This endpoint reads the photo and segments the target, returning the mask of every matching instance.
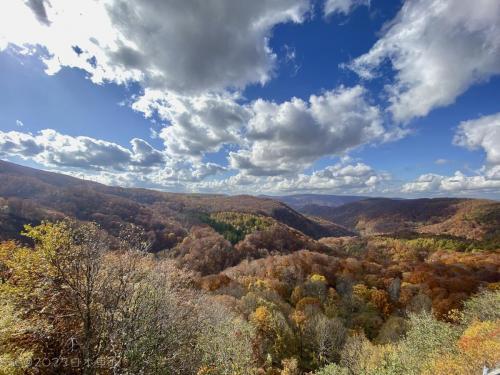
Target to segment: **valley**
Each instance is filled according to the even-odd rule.
[[[58,279],[40,275],[20,283],[22,271],[12,257],[23,257],[26,267],[44,267],[85,279],[85,275],[60,263],[59,257],[82,267],[89,262],[103,262],[112,295],[96,290],[93,304],[120,292],[112,276],[119,269],[134,280],[141,274],[149,276],[138,284],[146,288],[167,288],[169,294],[160,298],[178,299],[178,312],[202,321],[216,319],[220,329],[238,329],[247,332],[241,342],[234,342],[229,332],[219,332],[229,343],[227,355],[248,355],[238,366],[245,368],[239,372],[342,374],[327,368],[351,371],[362,362],[346,362],[357,344],[365,357],[372,358],[374,374],[382,368],[376,353],[394,347],[393,360],[407,367],[407,351],[417,344],[409,341],[422,322],[465,334],[471,322],[455,318],[456,313],[483,314],[474,304],[489,303],[498,308],[500,277],[500,205],[497,201],[452,198],[412,199],[323,196],[260,197],[169,193],[151,190],[114,187],[38,170],[0,161],[0,237],[2,241],[0,259],[3,285],[18,288],[40,283],[52,286],[45,298],[60,288]],[[157,300],[162,306],[155,316],[145,315],[144,319],[165,319],[179,329],[186,330],[185,323],[204,331],[208,328],[195,322],[172,321],[161,313],[167,301]],[[203,370],[204,356],[190,369],[169,361],[175,373],[212,374],[210,369]],[[241,319],[242,327],[221,320],[219,313],[205,308],[199,298],[210,300],[211,305],[226,309],[231,319]],[[100,252],[75,257],[64,252],[98,245]],[[96,323],[106,330],[110,317],[95,310]],[[16,307],[26,303],[10,289],[3,288]],[[113,307],[112,316],[130,305],[124,300]],[[41,316],[27,314],[23,318],[40,325]],[[28,345],[32,358],[47,354]],[[182,338],[186,343],[207,339],[196,335]],[[39,294],[34,309],[46,309]],[[54,259],[42,254],[54,245]],[[54,316],[50,321],[65,326],[69,323]],[[92,331],[92,340],[110,340]],[[161,349],[154,350],[158,360],[165,361]],[[189,303],[201,304],[196,312],[190,310]],[[422,359],[429,366],[439,366],[426,357]],[[178,347],[177,355],[193,355]],[[455,336],[441,338],[454,345]],[[422,340],[433,330],[419,333]],[[49,345],[55,349],[62,337]],[[497,319],[497,311],[485,320]],[[232,362],[217,364],[224,369]],[[159,274],[165,281],[153,281]],[[81,228],[94,235],[88,238]],[[65,353],[69,357],[79,352]]]

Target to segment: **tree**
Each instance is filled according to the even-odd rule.
[[[9,301],[3,300],[0,303],[0,374],[11,375],[19,375],[24,374],[32,358],[32,353],[24,349],[20,346],[18,341],[29,328],[28,324],[21,319],[14,309],[14,307]]]
[[[346,334],[346,330],[341,321],[335,318],[329,318],[319,312],[305,321],[303,332],[303,344],[306,348],[305,352],[309,355],[308,361],[316,368],[337,360],[339,359],[339,354],[342,348]]]

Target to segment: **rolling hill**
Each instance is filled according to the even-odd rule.
[[[320,217],[346,227],[363,235],[383,234],[403,232],[415,232],[436,235],[446,235],[476,240],[491,240],[500,238],[500,202],[488,200],[449,198],[421,199],[410,199],[406,200],[379,198],[374,198],[355,202],[336,207],[309,205],[302,208],[301,212],[307,215],[312,215]]]
[[[113,235],[118,235],[125,224],[133,224],[143,228],[152,242],[154,251],[172,247],[184,238],[191,226],[204,223],[199,214],[221,212],[237,212],[269,217],[282,224],[300,231],[313,238],[342,235],[347,233],[333,224],[325,225],[308,218],[282,203],[272,199],[249,196],[236,196],[170,193],[144,189],[113,187],[60,174],[37,170],[0,160],[0,239],[18,238],[24,224],[30,223],[37,224],[43,220],[56,220],[68,217],[84,221],[95,221]]]

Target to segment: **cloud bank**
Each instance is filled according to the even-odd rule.
[[[481,191],[486,192],[497,193],[500,188],[500,113],[484,116],[476,119],[465,121],[460,123],[454,138],[454,143],[458,146],[464,147],[471,150],[480,149],[486,154],[486,164],[481,167],[474,175],[471,176],[457,170],[453,176],[445,176],[434,174],[425,174],[418,177],[415,181],[404,184],[401,191],[408,193],[433,193],[446,192],[467,194]]]

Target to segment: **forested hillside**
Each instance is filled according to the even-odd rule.
[[[500,206],[496,201],[457,199],[407,200],[366,199],[336,207],[306,206],[303,215],[275,200],[245,196],[178,194],[147,190],[118,188],[0,162],[0,290],[0,374],[99,374],[288,375],[311,374],[319,375],[480,374],[484,366],[494,368],[500,360],[500,248],[498,241]]]
[[[200,218],[200,213],[231,212],[248,213],[272,218],[279,222],[314,238],[338,234],[329,226],[324,226],[315,221],[309,219],[278,201],[250,196],[231,196],[169,193],[143,189],[129,189],[108,186],[63,175],[33,169],[17,165],[0,160],[0,238],[6,239],[18,236],[24,224],[36,224],[44,220],[56,220],[66,217],[96,222],[111,234],[118,236],[121,229],[128,224],[134,224],[144,229],[152,243],[152,250],[157,251],[173,247],[185,237],[191,226],[204,223]]]
[[[500,202],[488,200],[448,198],[422,199],[407,199],[409,200],[377,198],[363,200],[333,208],[325,206],[311,205],[302,208],[301,212],[329,220],[364,235],[409,232],[425,233],[437,235],[447,235],[471,240],[495,242],[495,246],[499,244],[500,236]]]

